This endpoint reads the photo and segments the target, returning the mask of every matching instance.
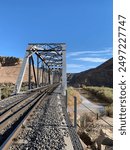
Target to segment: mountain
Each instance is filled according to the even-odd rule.
[[[70,81],[73,77],[75,74],[76,73],[67,73],[67,81]]]
[[[93,69],[91,69],[78,73],[74,74],[70,80],[68,78],[68,84],[73,86],[78,87],[83,85],[90,86],[100,86],[113,87],[113,58],[112,58],[108,60],[99,66]]]

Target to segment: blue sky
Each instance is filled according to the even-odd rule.
[[[79,72],[90,68],[94,68],[108,59],[112,57],[112,23],[112,0],[0,0],[0,55],[5,56],[14,56],[18,57],[23,58],[28,43],[35,42],[65,42],[67,45],[67,72]]]

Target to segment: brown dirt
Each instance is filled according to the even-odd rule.
[[[0,68],[0,83],[11,83],[15,84],[19,74],[21,66],[21,64],[14,66],[5,66]],[[27,66],[24,77],[24,81],[25,83],[28,79],[28,66]]]

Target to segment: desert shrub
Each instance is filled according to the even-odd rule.
[[[2,99],[9,97],[13,92],[14,88],[14,84],[10,83],[0,83],[1,94],[0,92],[1,96],[1,100]]]
[[[3,99],[9,97],[11,95],[12,91],[10,87],[5,87],[1,89],[1,99]]]
[[[85,127],[87,126],[87,123],[92,122],[93,122],[93,121],[95,118],[95,116],[89,113],[83,113],[80,117],[80,126],[84,128]]]

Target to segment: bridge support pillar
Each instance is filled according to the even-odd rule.
[[[66,45],[64,45],[66,44],[62,45],[62,51],[63,49],[62,56],[63,54],[62,59],[62,65],[63,63],[62,67],[63,65],[62,72],[62,87],[63,93],[61,94],[66,95],[67,84],[66,73]]]

